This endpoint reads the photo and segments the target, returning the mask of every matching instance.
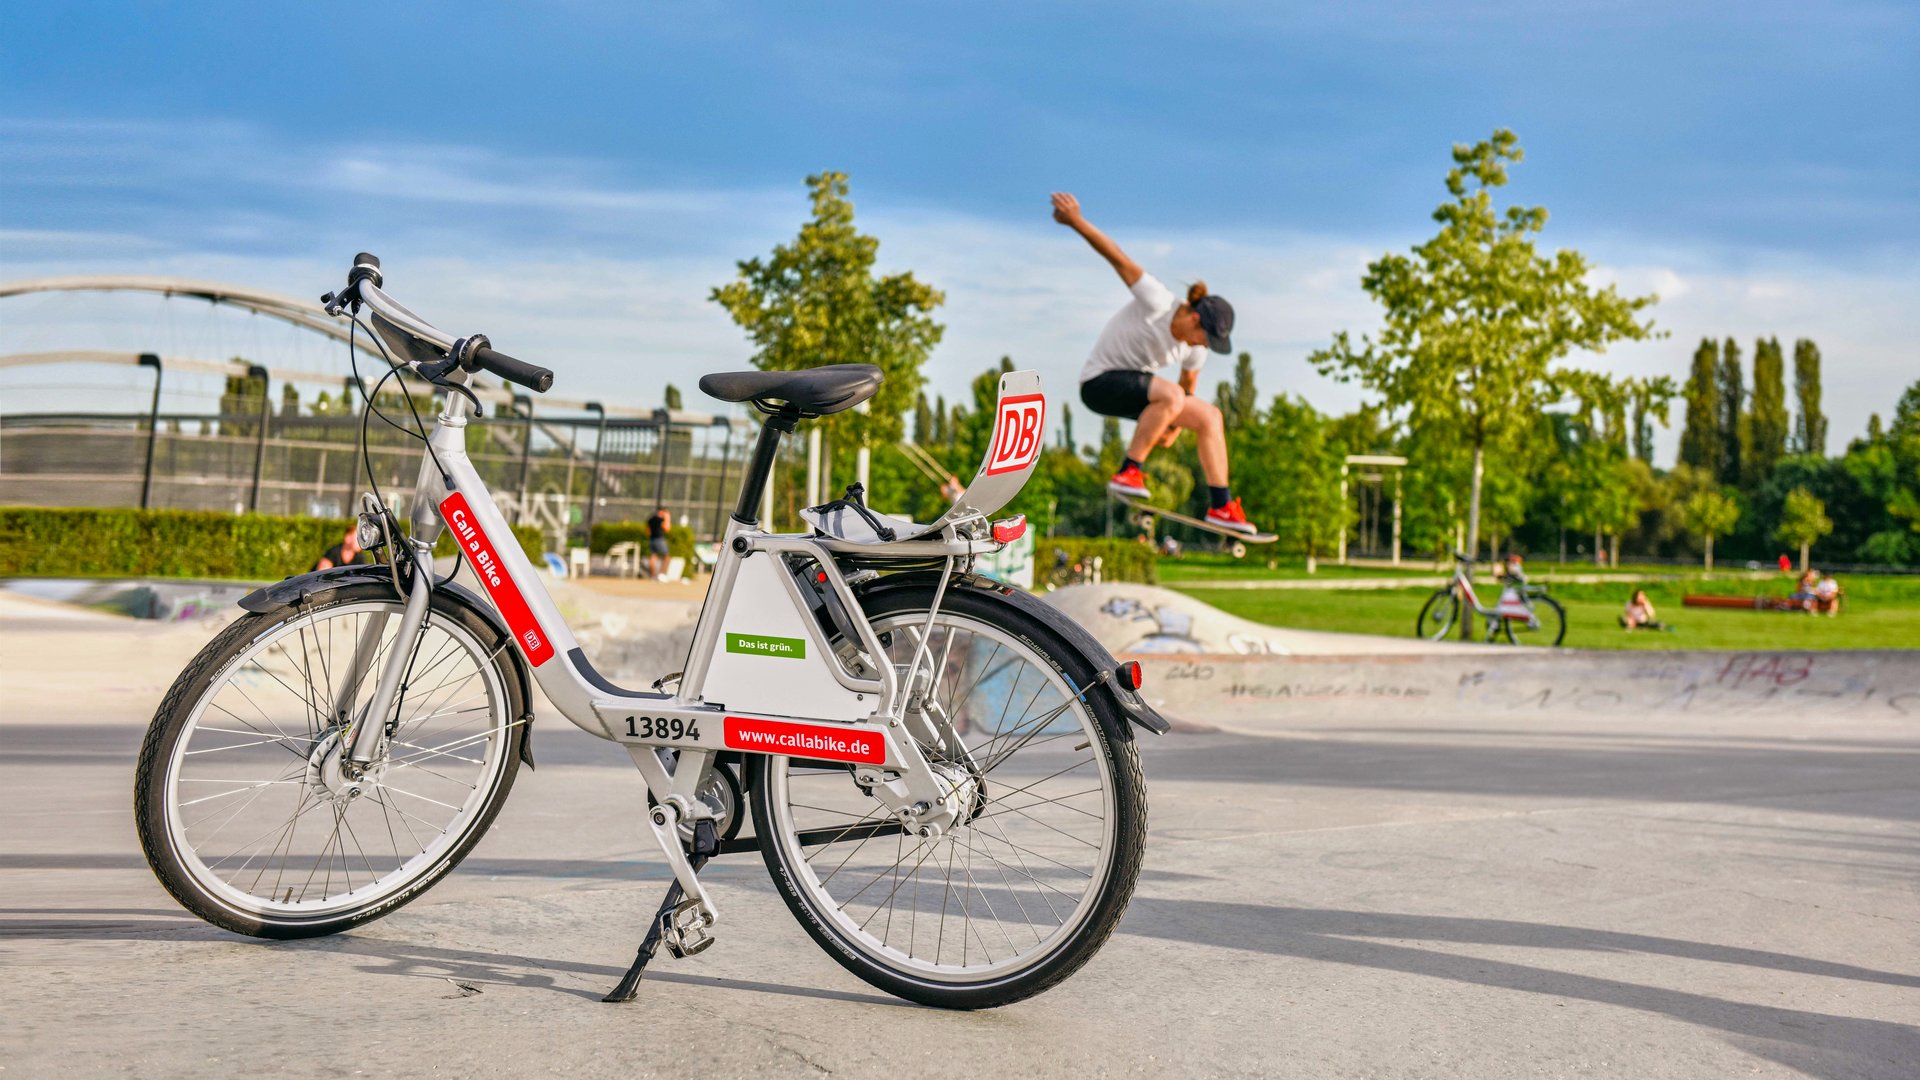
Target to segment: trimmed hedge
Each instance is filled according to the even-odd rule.
[[[1157,584],[1157,557],[1151,546],[1131,540],[1071,537],[1042,537],[1035,540],[1034,569],[1036,585],[1042,587],[1054,570],[1057,550],[1065,550],[1069,563],[1093,556],[1102,557],[1102,581]]]
[[[0,507],[0,576],[93,577],[171,577],[276,580],[308,571],[326,549],[338,542],[351,522],[344,520],[188,511],[99,508]],[[529,558],[538,564],[544,546],[538,530],[517,527],[514,534]],[[451,555],[454,549],[450,537],[444,536],[436,554]]]
[[[649,535],[647,525],[643,522],[596,522],[589,538],[589,548],[593,554],[605,554],[616,544],[632,541],[641,546],[643,558],[648,548]],[[679,525],[670,527],[668,531],[669,555],[685,558],[686,576],[694,576],[698,563],[694,550],[695,536],[690,526]]]

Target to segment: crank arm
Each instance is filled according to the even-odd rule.
[[[672,794],[671,778],[653,747],[635,744],[627,747],[648,789],[656,793],[657,804],[649,813],[648,822],[676,880],[689,898],[688,904],[697,903],[704,914],[704,928],[710,928],[717,920],[717,912],[688,858],[678,828],[682,816],[680,807],[688,801],[682,796]],[[676,924],[672,929],[678,933],[682,928]],[[676,911],[673,916],[678,920],[681,914]]]

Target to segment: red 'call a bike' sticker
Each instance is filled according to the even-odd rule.
[[[850,728],[838,725],[805,724],[727,716],[724,723],[725,745],[729,748],[761,753],[871,764],[885,764],[887,754],[883,736],[878,732]]]
[[[535,667],[541,666],[555,654],[553,648],[537,622],[518,586],[507,573],[491,540],[477,522],[464,496],[454,491],[440,505],[440,512],[523,652]]]
[[[1025,468],[1036,460],[1043,443],[1045,400],[1041,393],[1011,397],[1000,400],[997,409],[993,441],[984,471],[987,476]]]

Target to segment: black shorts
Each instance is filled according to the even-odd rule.
[[[1132,370],[1114,370],[1101,373],[1083,382],[1080,388],[1081,398],[1086,407],[1098,414],[1136,420],[1149,402],[1149,389],[1155,376],[1150,371]]]

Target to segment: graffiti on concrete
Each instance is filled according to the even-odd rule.
[[[1125,623],[1142,634],[1138,640],[1114,651],[1153,654],[1200,654],[1222,652],[1217,648],[1209,648],[1194,635],[1194,616],[1170,605],[1149,605],[1136,598],[1115,595],[1098,609],[1102,614]],[[1268,640],[1242,631],[1232,631],[1225,636],[1226,644],[1236,655],[1266,655],[1283,653],[1287,650],[1273,647]]]

